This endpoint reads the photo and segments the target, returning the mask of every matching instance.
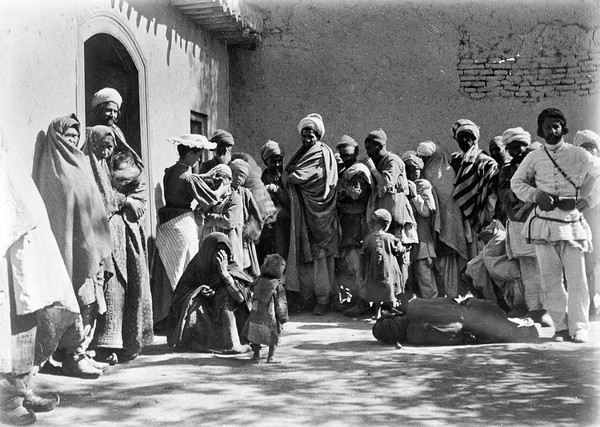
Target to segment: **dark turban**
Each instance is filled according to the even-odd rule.
[[[241,159],[234,159],[236,160],[232,160],[229,164],[230,169],[231,168],[232,172],[237,171],[242,173],[247,177],[248,177],[250,170],[249,164],[245,161]]]
[[[372,142],[374,142],[380,145],[386,145],[387,140],[387,136],[385,132],[380,128],[369,133],[365,140],[365,143]]]
[[[274,141],[270,140],[261,147],[260,152],[261,159],[265,162],[270,158],[274,156],[284,156],[284,150],[282,146],[278,143]]]
[[[219,146],[234,146],[234,139],[231,133],[221,129],[218,129],[213,135],[210,140],[210,141],[216,143],[218,147]]]

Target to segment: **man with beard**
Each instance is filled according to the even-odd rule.
[[[545,140],[544,147],[527,155],[511,179],[511,188],[520,200],[537,204],[524,224],[524,235],[534,243],[540,269],[542,289],[542,302],[549,312],[555,326],[554,340],[559,341],[571,340],[577,343],[589,343],[589,294],[583,254],[590,250],[591,232],[581,212],[598,205],[600,194],[598,184],[600,172],[595,165],[592,155],[583,149],[564,142],[563,136],[568,133],[565,115],[557,108],[548,108],[539,113],[537,134]],[[594,189],[585,195],[581,193],[580,188],[592,185]],[[564,284],[565,280],[568,284],[568,297]]]
[[[217,129],[209,141],[217,144],[215,151],[215,156],[211,159],[204,162],[199,166],[198,174],[205,174],[216,166],[220,164],[228,165],[232,159],[232,150],[235,143],[234,139],[231,133],[221,129]]]

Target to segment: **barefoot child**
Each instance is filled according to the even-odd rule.
[[[257,362],[260,357],[261,344],[268,345],[269,349],[267,363],[279,363],[274,359],[275,348],[278,343],[282,329],[282,325],[288,321],[287,301],[285,291],[280,279],[285,269],[286,263],[279,254],[267,255],[261,267],[261,274],[250,287],[253,293],[252,302],[252,307],[244,332],[250,342],[254,353],[251,360]]]
[[[402,274],[398,263],[397,256],[402,255],[405,250],[398,238],[387,232],[392,219],[390,213],[384,209],[377,209],[372,215],[372,233],[366,237],[363,246],[365,261],[364,267],[365,271],[365,282],[368,301],[372,301],[378,309],[377,318],[381,315],[381,308],[390,309],[397,306],[396,295],[404,292]]]

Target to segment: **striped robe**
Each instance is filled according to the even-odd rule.
[[[456,171],[456,179],[454,183],[454,190],[453,197],[456,201],[463,215],[464,219],[468,220],[474,232],[478,234],[486,223],[493,218],[494,206],[488,207],[488,199],[496,190],[499,171],[496,161],[484,153],[475,144],[465,153],[453,153],[452,164]]]

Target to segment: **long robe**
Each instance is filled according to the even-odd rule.
[[[212,233],[203,241],[198,253],[188,265],[176,288],[167,323],[167,340],[169,345],[175,347],[187,347],[195,351],[243,352],[247,350],[244,345],[245,341],[240,335],[248,318],[250,302],[250,292],[248,288],[251,280],[230,256],[228,270],[235,284],[244,297],[244,301],[239,303],[230,295],[225,282],[219,274],[215,261],[218,243],[224,244],[231,255],[232,245],[228,237],[222,233]],[[202,285],[210,287],[215,293],[212,297],[205,297],[199,292]]]
[[[315,260],[337,256],[339,242],[341,235],[336,205],[336,186],[338,177],[336,160],[332,149],[321,142],[317,142],[307,150],[300,148],[292,157],[283,174],[283,181],[290,196],[291,216],[290,243],[287,263],[286,284],[286,289],[294,291],[300,291],[299,265],[311,263]]]

